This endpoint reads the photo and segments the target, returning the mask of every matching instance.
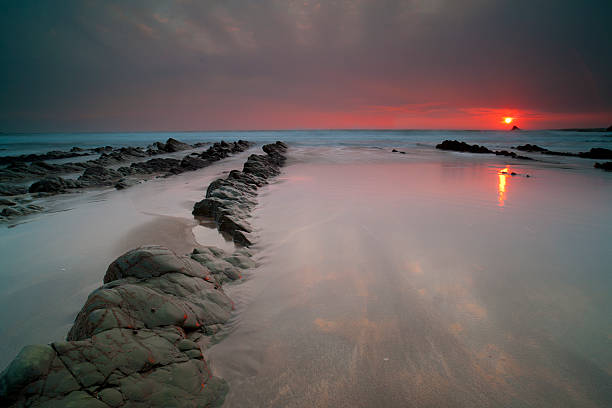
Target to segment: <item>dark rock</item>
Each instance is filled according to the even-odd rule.
[[[5,196],[12,196],[25,194],[29,191],[28,190],[25,186],[9,184],[4,183],[0,183],[0,195]]]
[[[578,156],[582,158],[597,159],[612,159],[612,150],[603,148],[593,148],[588,152],[584,152],[578,153]]]
[[[545,152],[549,150],[539,146],[530,144],[526,144],[524,145],[520,145],[516,147],[517,150],[529,152]]]
[[[436,146],[437,149],[444,150],[456,151],[460,152],[481,153],[492,153],[494,152],[483,146],[476,145],[470,145],[466,143],[455,140],[445,140]]]
[[[75,146],[70,149],[70,152],[82,152],[85,150],[81,148]]]
[[[392,152],[398,152],[398,150],[394,149],[392,149]]]
[[[608,132],[612,132],[612,126],[610,126],[604,131]]]
[[[183,150],[191,149],[193,147],[192,146],[186,143],[181,142],[173,138],[169,138],[166,142],[165,149],[166,151],[171,152],[175,152]]]
[[[33,204],[29,204],[24,206],[18,205],[13,206],[4,208],[0,213],[1,216],[9,218],[14,217],[23,216],[39,212],[43,210],[44,208],[40,206]]]
[[[519,131],[521,130],[518,126],[514,125],[511,129],[511,131]]]
[[[83,183],[73,180],[66,180],[61,177],[57,176],[50,176],[36,182],[32,184],[29,188],[29,193],[38,193],[42,192],[47,193],[53,193],[55,194],[64,192],[68,189],[79,188],[83,187]]]
[[[105,146],[103,147],[98,147],[91,150],[97,153],[111,152],[113,150],[112,146]]]
[[[134,179],[125,178],[121,178],[115,185],[116,190],[122,190],[130,187],[134,185],[139,184],[139,181]]]
[[[13,206],[17,204],[16,202],[4,198],[0,198],[0,205],[7,206]]]
[[[602,163],[596,163],[595,162],[594,167],[600,169],[607,171],[612,171],[612,162],[606,162]]]
[[[90,186],[97,185],[111,185],[115,181],[121,178],[122,174],[117,171],[100,166],[96,166],[87,168],[78,180]]]
[[[61,159],[70,158],[89,155],[89,153],[81,153],[77,151],[71,150],[70,152],[56,151],[52,151],[42,154],[33,154],[14,156],[0,156],[0,165],[4,165],[13,163],[24,162],[28,162]]]

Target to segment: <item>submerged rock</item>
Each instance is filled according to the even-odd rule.
[[[165,407],[174,406],[213,407],[222,403],[227,390],[225,381],[213,376],[202,354],[210,343],[209,339],[229,317],[233,304],[220,287],[223,280],[240,278],[240,270],[254,265],[245,252],[230,254],[213,247],[197,248],[190,257],[181,257],[164,247],[146,246],[127,252],[110,265],[104,278],[105,285],[90,294],[67,337],[67,341],[54,342],[47,346],[26,346],[0,376],[0,405],[13,407],[32,406],[118,407],[129,406]]]

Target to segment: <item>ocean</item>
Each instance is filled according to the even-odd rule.
[[[113,147],[132,146],[144,147],[156,141],[163,141],[171,137],[187,143],[204,142],[231,141],[243,139],[261,143],[267,143],[282,139],[299,146],[350,146],[415,149],[432,147],[446,139],[456,139],[472,144],[481,144],[493,149],[508,149],[514,146],[527,143],[540,145],[553,150],[573,152],[586,151],[593,147],[612,147],[612,132],[581,132],[545,130],[539,131],[519,131],[423,130],[284,130],[281,131],[217,131],[195,132],[136,132],[114,133],[72,133],[0,134],[0,156],[39,153],[55,150],[66,151],[73,147],[90,148],[109,145]]]

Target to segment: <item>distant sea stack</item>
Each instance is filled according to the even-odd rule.
[[[606,132],[612,132],[612,125],[610,126],[606,129]]]
[[[523,130],[518,127],[519,126],[514,125],[511,130],[512,131],[518,131]]]

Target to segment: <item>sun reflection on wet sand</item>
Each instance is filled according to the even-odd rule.
[[[503,208],[506,198],[506,179],[508,176],[508,168],[506,167],[498,172],[498,205]]]

